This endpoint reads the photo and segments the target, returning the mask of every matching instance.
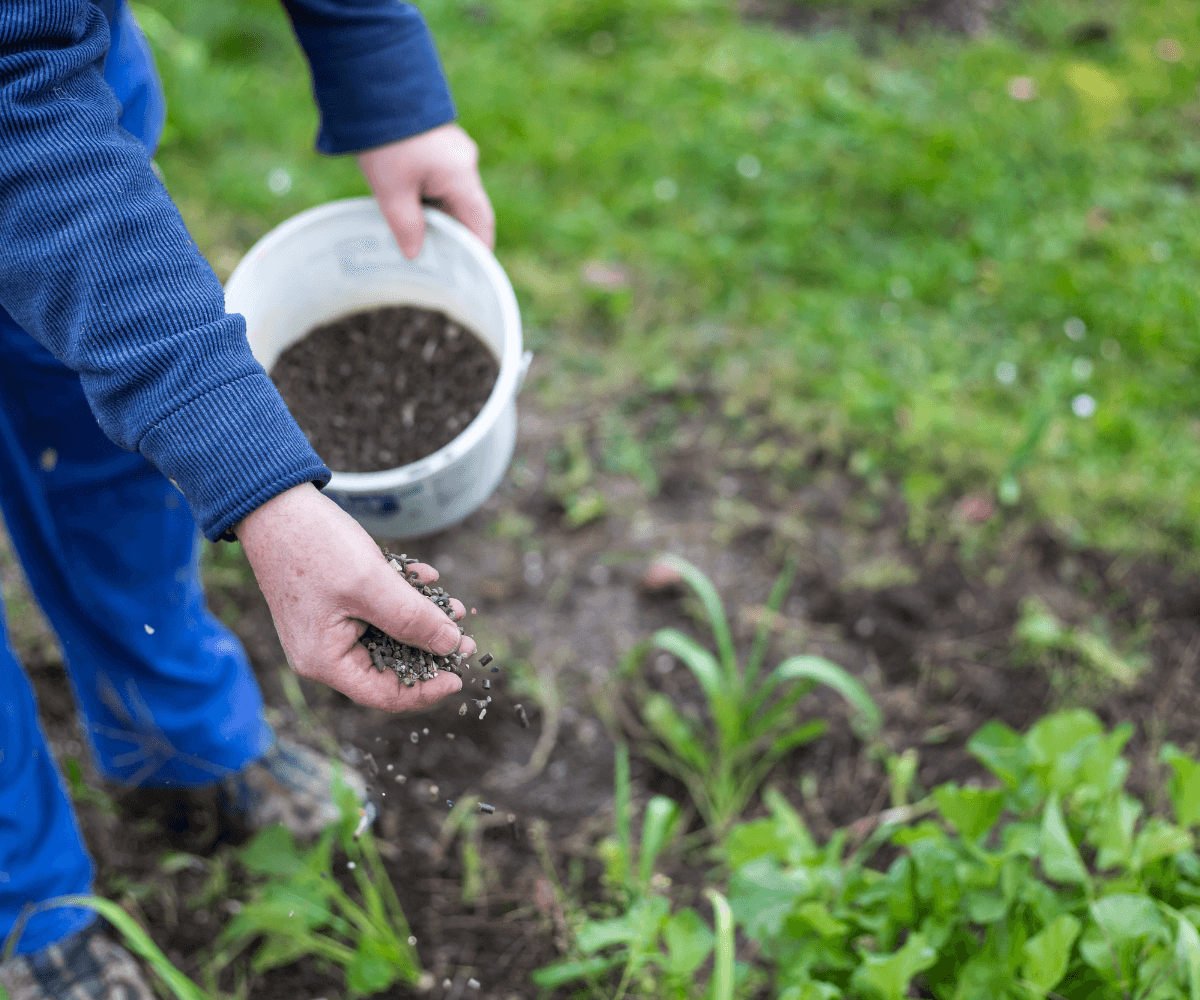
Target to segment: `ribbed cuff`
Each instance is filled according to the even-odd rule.
[[[421,133],[456,119],[456,111],[431,35],[425,25],[419,24],[402,37],[374,51],[353,53],[338,57],[331,54],[313,65],[314,98],[322,114],[316,145],[317,150],[330,155],[365,151]]]
[[[204,536],[213,542],[259,506],[288,489],[309,481],[323,488],[332,476],[330,470],[321,462],[296,423],[266,373],[247,376],[218,387],[183,406],[145,434],[139,449],[186,496]]]

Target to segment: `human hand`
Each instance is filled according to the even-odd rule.
[[[448,617],[391,568],[377,545],[360,525],[308,482],[272,498],[237,524],[235,531],[265,597],[289,663],[299,675],[325,683],[362,704],[394,713],[424,708],[462,688],[461,678],[445,670],[432,680],[405,687],[391,671],[378,673],[366,649],[358,643],[368,621],[399,641],[443,655],[456,649],[465,657],[475,654],[476,646]],[[435,568],[417,563],[408,569],[417,571],[423,584],[439,578]],[[462,603],[451,601],[455,620],[466,614]]]
[[[424,240],[425,226],[421,197],[440,199],[449,213],[471,230],[491,250],[494,244],[495,220],[493,210],[477,170],[478,149],[467,133],[456,124],[448,123],[425,132],[357,155],[358,162],[405,257],[411,260],[419,256]]]

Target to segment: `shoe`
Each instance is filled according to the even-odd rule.
[[[341,820],[341,813],[332,796],[332,786],[335,770],[330,758],[284,737],[278,737],[264,757],[223,781],[223,788],[229,807],[255,830],[274,824],[284,824],[301,840],[313,837]],[[374,803],[369,800],[365,783],[356,771],[343,765],[340,769],[343,782],[355,793],[361,804],[358,834],[373,823],[377,813]]]
[[[0,964],[0,982],[11,1000],[157,1000],[143,977],[140,968],[129,952],[108,937],[98,921],[76,934],[31,954],[16,956]]]

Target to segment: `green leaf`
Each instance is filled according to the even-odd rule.
[[[290,831],[284,825],[273,825],[260,831],[241,852],[240,861],[251,873],[272,877],[288,878],[300,872],[304,867],[304,863]]]
[[[699,915],[692,908],[684,908],[669,918],[663,926],[663,936],[669,956],[663,964],[666,971],[674,975],[687,976],[694,972],[704,962],[714,945],[714,935]]]
[[[389,956],[378,940],[365,934],[359,941],[358,946],[346,970],[347,984],[352,991],[368,995],[376,993],[386,988],[396,979],[397,975]]]
[[[1081,708],[1052,714],[1037,721],[1026,734],[1024,741],[1029,751],[1032,768],[1042,781],[1047,792],[1066,793],[1073,788],[1082,757],[1080,744],[1088,740],[1089,748],[1103,736],[1103,727],[1094,714]]]
[[[1021,736],[1009,727],[997,721],[991,721],[984,725],[968,742],[967,749],[986,767],[1012,790],[1019,788],[1029,771],[1029,753]]]
[[[890,803],[893,809],[909,804],[919,765],[919,753],[916,748],[908,748],[903,753],[890,755],[885,763],[890,783]]]
[[[768,817],[737,824],[727,834],[721,843],[726,865],[735,870],[758,858],[769,857],[784,863],[788,862],[790,843],[774,818]]]
[[[626,961],[626,956],[622,953],[612,956],[598,956],[583,961],[571,960],[561,962],[535,970],[529,975],[535,985],[543,989],[550,990],[577,980],[595,976]]]
[[[971,891],[965,896],[966,912],[969,919],[974,923],[986,925],[994,923],[1002,919],[1008,911],[1008,901],[1001,895],[990,892]]]
[[[1136,873],[1155,861],[1192,848],[1192,837],[1186,831],[1157,817],[1152,817],[1139,833],[1134,843],[1131,860],[1131,867]]]
[[[1178,927],[1176,943],[1176,957],[1180,967],[1186,970],[1190,991],[1190,1000],[1200,1000],[1200,935],[1193,924],[1183,914],[1177,914]]]
[[[1115,893],[1091,905],[1089,910],[1092,920],[1080,941],[1080,952],[1086,962],[1106,978],[1115,978],[1114,961],[1120,966],[1122,976],[1126,978],[1136,973],[1137,957],[1142,951],[1141,942],[1146,938],[1162,942],[1169,940],[1169,929],[1154,900],[1144,895],[1132,893]]]
[[[1167,743],[1162,749],[1160,759],[1171,766],[1173,773],[1169,786],[1169,793],[1177,822],[1182,826],[1189,827],[1200,825],[1200,764],[1171,744]]]
[[[688,561],[673,555],[662,555],[658,561],[667,567],[679,572],[698,597],[705,611],[717,645],[720,665],[727,678],[731,681],[736,670],[736,659],[732,637],[719,595],[710,580],[696,567]]]
[[[704,776],[710,773],[712,765],[707,751],[702,742],[697,739],[695,726],[677,712],[670,699],[658,692],[652,692],[643,702],[642,713],[647,724],[678,760]]]
[[[639,880],[643,890],[647,889],[657,857],[668,844],[674,835],[680,815],[679,805],[672,800],[663,796],[655,796],[647,803],[644,816],[640,852]]]
[[[998,818],[1004,806],[1004,793],[1000,791],[969,788],[960,788],[953,782],[942,785],[933,792],[934,798],[942,815],[964,839],[975,842],[990,830]]]
[[[657,939],[660,925],[669,911],[669,902],[661,897],[641,898],[622,916],[606,920],[585,922],[576,933],[576,941],[580,950],[586,954],[598,951],[616,944],[633,944],[643,951],[651,949]]]
[[[1037,651],[1044,651],[1062,648],[1068,636],[1068,631],[1061,621],[1039,597],[1028,597],[1022,601],[1019,620],[1014,629],[1014,637],[1021,643]]]
[[[764,803],[770,811],[779,829],[789,845],[787,860],[792,864],[812,859],[818,855],[818,849],[803,819],[776,787],[767,787],[762,796]]]
[[[589,954],[617,944],[626,944],[637,940],[640,929],[627,913],[620,917],[597,921],[587,921],[576,931],[576,942],[582,953]]]
[[[618,742],[615,748],[614,775],[614,804],[617,851],[615,876],[622,885],[629,885],[633,871],[631,818],[632,812],[629,757],[628,746],[623,742]]]
[[[882,1000],[905,1000],[912,978],[918,973],[929,968],[937,961],[937,951],[929,945],[922,933],[914,932],[909,935],[903,947],[889,955],[862,954],[862,963],[851,975],[852,986]]]
[[[262,973],[297,960],[301,957],[314,951],[314,945],[309,935],[301,933],[294,936],[271,934],[256,951],[251,961],[251,970],[257,974]],[[297,931],[302,931],[303,927],[298,927]]]
[[[653,645],[670,653],[683,661],[696,678],[710,704],[722,698],[725,693],[725,679],[717,660],[710,651],[689,637],[674,629],[659,629],[653,636]]]
[[[1051,794],[1043,813],[1040,860],[1046,875],[1054,881],[1075,884],[1085,884],[1089,881],[1087,871],[1074,844],[1071,840],[1063,818],[1057,794]]]
[[[793,557],[789,557],[773,586],[766,605],[766,613],[757,627],[744,674],[745,683],[750,686],[756,680],[770,643],[772,626],[795,576],[798,564]]]
[[[811,897],[816,892],[810,874],[803,868],[784,872],[776,862],[768,858],[760,858],[735,871],[729,883],[729,902],[738,921],[748,936],[762,941],[779,936],[784,921],[797,902]]]
[[[1023,947],[1025,959],[1021,975],[1035,988],[1043,993],[1054,988],[1062,979],[1068,967],[1072,948],[1082,926],[1079,920],[1068,914],[1062,914],[1025,943]]]
[[[66,895],[48,900],[38,905],[39,912],[60,907],[87,907],[98,913],[117,929],[127,947],[146,962],[179,1000],[213,1000],[210,996],[172,964],[137,921],[115,902],[98,896]]]
[[[841,667],[822,657],[810,656],[795,656],[782,661],[771,676],[780,682],[791,680],[810,680],[834,688],[856,711],[855,726],[860,738],[866,738],[878,732],[882,723],[882,715],[877,705],[861,684]]]
[[[711,985],[712,1000],[733,1000],[734,990],[735,957],[734,922],[730,906],[723,895],[714,889],[709,889],[706,894],[712,903],[714,914],[715,938],[715,954]]]
[[[1129,865],[1132,856],[1135,825],[1143,810],[1142,803],[1122,793],[1111,800],[1101,814],[1095,829],[1094,843],[1097,847],[1096,867],[1101,870],[1120,865]]]
[[[839,938],[845,936],[850,926],[844,922],[833,917],[826,905],[815,901],[800,904],[795,911],[795,916],[803,921],[821,936],[825,938]]]

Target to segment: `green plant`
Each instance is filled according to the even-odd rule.
[[[532,981],[545,990],[583,980],[589,983],[593,996],[622,1000],[635,985],[635,995],[658,998],[694,996],[693,977],[715,947],[713,933],[694,910],[686,907],[674,913],[662,891],[669,882],[654,875],[655,862],[677,834],[681,819],[678,804],[663,796],[655,796],[646,804],[639,845],[633,843],[628,748],[622,743],[616,749],[614,810],[615,834],[600,845],[609,891],[622,913],[605,919],[584,918],[574,927],[571,957],[535,972]],[[715,1000],[732,1000],[732,921],[722,922],[723,897],[715,893],[714,912],[718,914],[717,967],[714,973]],[[612,992],[603,991],[599,977],[617,968],[622,972]]]
[[[55,898],[25,909],[11,931],[0,954],[0,962],[10,958],[14,951],[28,920],[36,913],[60,907],[85,907],[93,910],[108,921],[121,935],[126,945],[136,954],[148,963],[155,973],[178,1000],[214,1000],[211,996],[189,979],[170,962],[136,920],[113,901],[96,896],[68,895]],[[8,1000],[4,988],[0,985],[0,1000]]]
[[[340,822],[324,832],[312,846],[302,851],[284,826],[265,828],[240,852],[239,859],[248,872],[264,880],[219,935],[207,973],[215,993],[217,976],[243,951],[260,940],[249,967],[258,974],[310,954],[343,968],[351,995],[369,995],[383,990],[399,980],[414,986],[422,977],[402,908],[369,831],[355,837],[360,812],[355,794],[338,780],[334,789],[343,814]],[[358,902],[340,884],[333,871],[335,845],[340,847],[359,893]]]
[[[1089,669],[1094,679],[1128,688],[1134,684],[1149,665],[1149,657],[1144,655],[1122,655],[1098,633],[1083,627],[1069,627],[1039,598],[1032,596],[1022,601],[1020,617],[1014,630],[1019,653],[1023,658],[1053,664],[1054,654],[1066,654]]]
[[[717,655],[676,629],[662,629],[652,637],[652,645],[678,657],[696,677],[704,694],[711,719],[711,728],[682,714],[665,695],[653,691],[641,700],[641,716],[655,737],[640,748],[647,758],[684,782],[710,830],[719,835],[740,814],[776,762],[793,749],[818,737],[827,726],[823,719],[796,724],[796,704],[820,682],[841,694],[854,708],[856,729],[865,737],[879,730],[880,712],[861,684],[836,664],[816,656],[792,656],[764,675],[762,670],[773,623],[791,583],[796,566],[790,561],[775,583],[744,667],[739,665],[727,619],[715,587],[700,570],[682,558],[662,556],[659,563],[679,573],[698,598],[716,642]]]
[[[847,855],[848,830],[841,831],[819,848],[782,795],[768,797],[771,816],[733,827],[722,846],[730,874],[729,897],[735,919],[771,966],[780,1000],[850,997],[900,1000],[916,987],[941,1000],[1054,997],[1069,1000],[1183,1000],[1200,994],[1200,867],[1192,832],[1200,823],[1200,764],[1169,745],[1163,752],[1174,819],[1144,815],[1142,804],[1123,790],[1129,766],[1121,752],[1133,729],[1125,724],[1109,732],[1088,711],[1071,710],[1042,718],[1023,737],[997,722],[989,723],[970,740],[969,749],[999,779],[999,788],[940,785],[924,803],[888,813],[865,844]],[[876,850],[887,841],[901,853],[884,873],[866,866]],[[913,823],[925,811],[936,815]]]

